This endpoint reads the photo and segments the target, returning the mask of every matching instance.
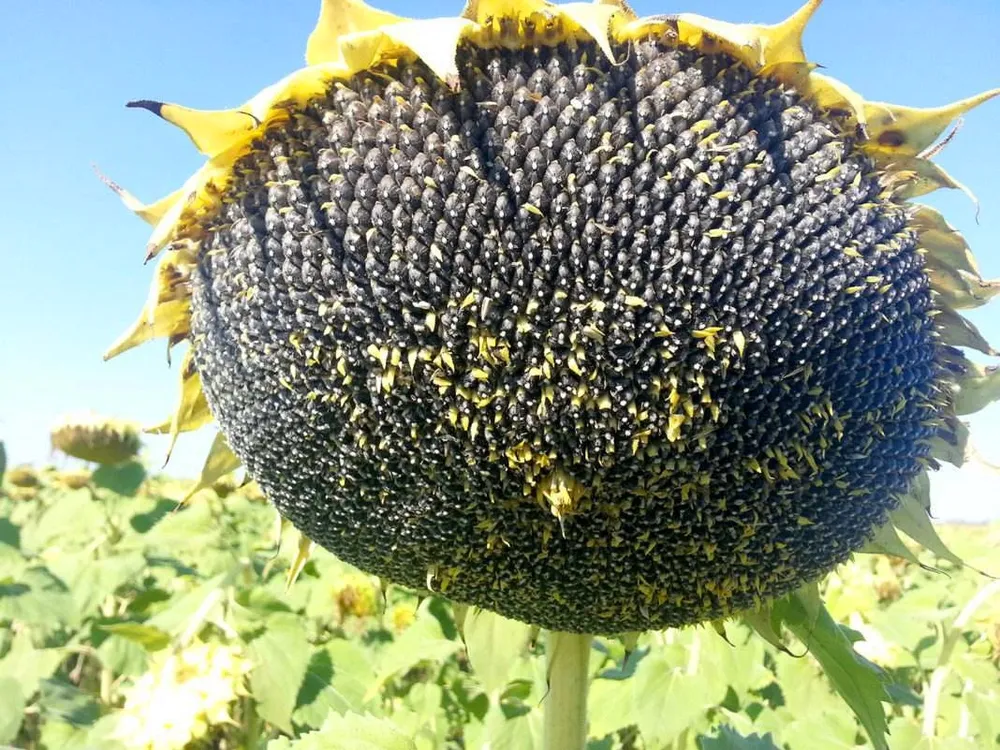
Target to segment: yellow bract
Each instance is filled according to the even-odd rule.
[[[181,501],[182,505],[187,502],[199,491],[212,487],[215,482],[241,467],[242,463],[229,447],[224,435],[221,432],[217,433],[209,450],[198,481],[188,492]]]
[[[308,38],[305,57],[308,65],[317,65],[323,63],[343,63],[339,40],[352,34],[368,32],[404,20],[394,14],[376,9],[356,0],[322,0],[319,18],[315,28]]]
[[[193,352],[190,348],[186,353],[180,371],[180,399],[177,409],[171,418],[159,425],[147,428],[147,433],[170,434],[170,443],[167,454],[168,461],[180,432],[193,431],[211,422],[212,418],[201,384],[201,378],[195,366]]]
[[[883,153],[895,156],[917,156],[934,143],[951,123],[973,108],[1000,94],[1000,87],[951,104],[934,108],[915,108],[878,102],[869,102],[864,105],[864,109],[870,141],[867,149],[873,153]]]
[[[921,246],[928,254],[927,261],[933,267],[955,269],[978,275],[979,269],[974,256],[963,235],[950,225],[938,211],[928,206],[917,205],[910,219],[909,226],[919,233]]]
[[[200,152],[208,156],[212,156],[224,150],[232,143],[244,137],[246,133],[252,131],[259,121],[252,113],[241,109],[208,111],[193,109],[173,104],[141,100],[131,102],[126,106],[146,109],[182,129],[191,139]]]

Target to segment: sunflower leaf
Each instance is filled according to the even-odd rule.
[[[748,611],[741,614],[741,618],[745,624],[751,628],[754,632],[768,643],[786,654],[793,655],[782,640],[780,633],[780,622],[776,622],[773,608],[769,605],[759,611]]]
[[[821,606],[814,620],[799,594],[795,593],[773,603],[774,612],[781,622],[804,644],[819,663],[836,692],[846,701],[862,725],[877,750],[889,750],[886,739],[887,724],[882,703],[891,701],[886,688],[890,681],[887,674],[855,651],[847,630],[836,623],[825,608]]]
[[[887,555],[901,558],[918,565],[921,563],[899,536],[895,526],[890,521],[875,530],[873,538],[859,551],[862,553]]]
[[[16,739],[20,730],[24,716],[24,711],[30,696],[26,696],[24,690],[17,680],[11,677],[0,677],[0,690],[6,698],[0,706],[0,742],[7,743]]]
[[[756,733],[746,736],[725,724],[719,728],[718,735],[713,737],[699,736],[697,742],[699,750],[777,750],[777,746],[769,732],[762,737]]]
[[[375,697],[386,683],[397,675],[405,672],[423,661],[439,663],[444,661],[463,646],[460,640],[449,638],[433,611],[435,599],[428,599],[418,609],[416,619],[399,638],[382,650],[379,657],[377,675],[370,685],[364,699],[364,703]]]
[[[118,465],[107,465],[99,467],[92,475],[92,481],[94,485],[125,497],[134,497],[138,492],[146,478],[146,471],[143,465],[137,461],[133,461]]]
[[[505,687],[512,667],[525,651],[530,635],[530,626],[498,615],[490,611],[477,608],[470,608],[464,617],[463,633],[467,651],[475,675],[488,692],[493,693]]]
[[[890,517],[896,528],[937,556],[961,566],[964,565],[963,561],[945,545],[935,530],[928,515],[926,508],[929,504],[924,502],[920,493],[927,481],[925,473],[922,482],[909,494],[903,497],[899,507],[891,513]],[[925,492],[930,492],[928,487]]]
[[[259,714],[268,721],[289,734],[293,732],[292,715],[300,689],[307,674],[311,651],[305,630],[299,618],[289,614],[282,614],[272,618],[265,633],[250,642],[250,652],[255,664],[250,676],[250,684],[256,701]]]
[[[268,750],[414,750],[416,746],[412,739],[405,735],[392,719],[373,716],[369,714],[349,713],[342,715],[332,712],[320,730],[302,735],[299,739],[293,740],[282,738],[269,742],[267,746]],[[400,716],[405,712],[399,711]]]
[[[129,622],[98,624],[99,629],[120,637],[143,648],[146,652],[153,652],[164,649],[169,645],[171,638],[169,634],[155,627],[145,624]]]

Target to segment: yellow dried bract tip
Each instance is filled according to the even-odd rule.
[[[373,8],[357,0],[322,0],[319,18],[315,28],[308,38],[305,57],[307,65],[316,65],[324,63],[343,63],[340,47],[340,39],[353,34],[366,32],[397,23],[404,19],[391,13]]]
[[[126,106],[132,108],[141,108],[150,111],[183,130],[191,139],[196,148],[205,155],[211,156],[223,150],[233,141],[244,137],[261,123],[251,112],[240,110],[229,110],[207,111],[193,109],[174,104],[144,100],[129,102]]]
[[[921,248],[927,252],[926,261],[933,268],[962,271],[979,276],[979,269],[975,258],[963,235],[949,224],[937,210],[925,205],[916,205],[910,219],[910,226],[919,233]]]
[[[242,464],[240,460],[230,449],[223,434],[219,432],[215,437],[205,461],[198,480],[181,501],[182,505],[186,503],[200,491],[214,486],[220,480],[240,468]]]
[[[296,554],[286,576],[285,590],[288,591],[297,579],[302,570],[308,562],[311,554],[313,543],[310,539],[300,532],[299,537]]]
[[[134,458],[142,447],[138,426],[130,422],[102,417],[92,413],[84,413],[64,416],[51,430],[50,437],[52,448],[72,457],[104,465],[115,465]]]
[[[181,199],[182,191],[178,190],[151,204],[145,204],[104,174],[94,165],[94,170],[100,180],[118,196],[127,209],[148,223],[155,226],[161,221],[173,205]]]
[[[801,42],[807,25],[823,0],[810,0],[783,22],[772,25],[748,24],[735,24],[716,20],[693,14],[681,14],[676,17],[680,42],[707,51],[725,52],[755,71],[759,71],[787,64],[800,64],[808,62]]]
[[[1000,87],[941,107],[931,108],[915,108],[879,102],[866,102],[864,107],[869,139],[866,150],[876,156],[893,158],[918,156],[931,146],[952,123],[972,109],[1000,94]]]
[[[169,461],[179,433],[195,430],[209,423],[213,419],[202,388],[200,375],[196,368],[192,349],[188,349],[180,368],[180,396],[178,405],[172,417],[163,423],[146,428],[146,432],[154,434],[169,434],[170,442],[167,452],[165,463]]]
[[[956,394],[954,400],[955,413],[959,415],[967,415],[980,411],[988,405],[1000,400],[1000,366],[986,366],[970,361],[964,361],[965,370],[956,382]]]
[[[158,264],[155,278],[146,303],[140,316],[133,324],[109,349],[104,356],[106,361],[147,341],[158,338],[167,338],[170,346],[187,338],[190,332],[190,298],[189,275],[193,259],[188,253],[172,250],[163,255]]]

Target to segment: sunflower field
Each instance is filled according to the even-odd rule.
[[[522,623],[388,586],[317,549],[289,586],[297,545],[294,531],[279,532],[275,511],[250,484],[242,487],[228,477],[179,506],[190,485],[163,477],[147,477],[138,462],[92,472],[14,467],[5,473],[0,515],[0,743],[26,749],[143,748],[540,748],[547,669],[537,631]],[[942,528],[942,535],[968,562],[964,569],[923,555],[916,561],[863,554],[836,570],[823,584],[826,607],[839,624],[832,631],[819,620],[809,628],[812,654],[791,637],[768,645],[741,624],[651,632],[634,639],[595,638],[590,654],[589,748],[811,749],[870,747],[864,724],[830,688],[838,679],[855,680],[850,664],[842,661],[824,679],[815,653],[839,661],[836,633],[857,639],[854,653],[886,670],[891,680],[884,709],[891,748],[989,748],[1000,739],[1000,585],[981,573],[1000,543],[1000,526]],[[843,695],[868,706],[862,679]]]

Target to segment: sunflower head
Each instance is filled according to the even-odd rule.
[[[390,607],[387,613],[390,626],[393,632],[400,633],[406,630],[415,621],[416,613],[416,608],[412,602],[399,602]]]
[[[81,489],[89,486],[91,482],[92,474],[89,470],[82,469],[68,471],[58,472],[55,477],[55,481],[60,485],[69,489]]]
[[[732,24],[689,14],[641,18],[619,2],[553,4],[532,0],[473,0],[457,18],[411,21],[352,0],[327,0],[307,46],[306,65],[234,110],[200,111],[160,102],[134,102],[183,129],[208,161],[180,190],[149,206],[113,185],[129,207],[155,226],[147,254],[160,257],[147,307],[108,355],[156,337],[190,342],[181,370],[181,405],[161,429],[174,435],[216,419],[222,430],[203,477],[242,462],[281,512],[309,537],[369,573],[557,630],[610,633],[684,625],[767,608],[769,602],[816,580],[858,550],[905,552],[897,530],[947,555],[929,524],[927,469],[965,459],[967,430],[959,419],[1000,395],[999,373],[966,360],[961,347],[995,353],[960,312],[1000,294],[1000,283],[983,280],[964,238],[935,210],[910,201],[939,188],[964,188],[930,159],[950,123],[1000,90],[927,110],[867,100],[808,61],[801,38],[818,0],[776,25]]]
[[[334,591],[334,598],[338,614],[341,621],[350,617],[359,618],[369,617],[376,614],[378,610],[379,591],[370,576],[360,573],[348,573],[338,582]]]
[[[21,489],[32,489],[36,488],[41,484],[41,480],[36,470],[32,467],[28,465],[18,465],[5,472],[4,480],[13,487]]]
[[[180,750],[206,737],[214,726],[232,721],[230,713],[233,702],[246,693],[244,682],[253,664],[234,647],[218,643],[196,642],[176,651],[163,651],[153,656],[150,669],[137,678],[125,691],[125,704],[118,716],[115,735],[126,747],[147,750]]]
[[[68,415],[64,416],[51,430],[50,437],[52,448],[58,450],[66,455],[102,465],[116,465],[134,458],[141,448],[140,431],[138,425],[121,420],[106,418],[92,413]]]

